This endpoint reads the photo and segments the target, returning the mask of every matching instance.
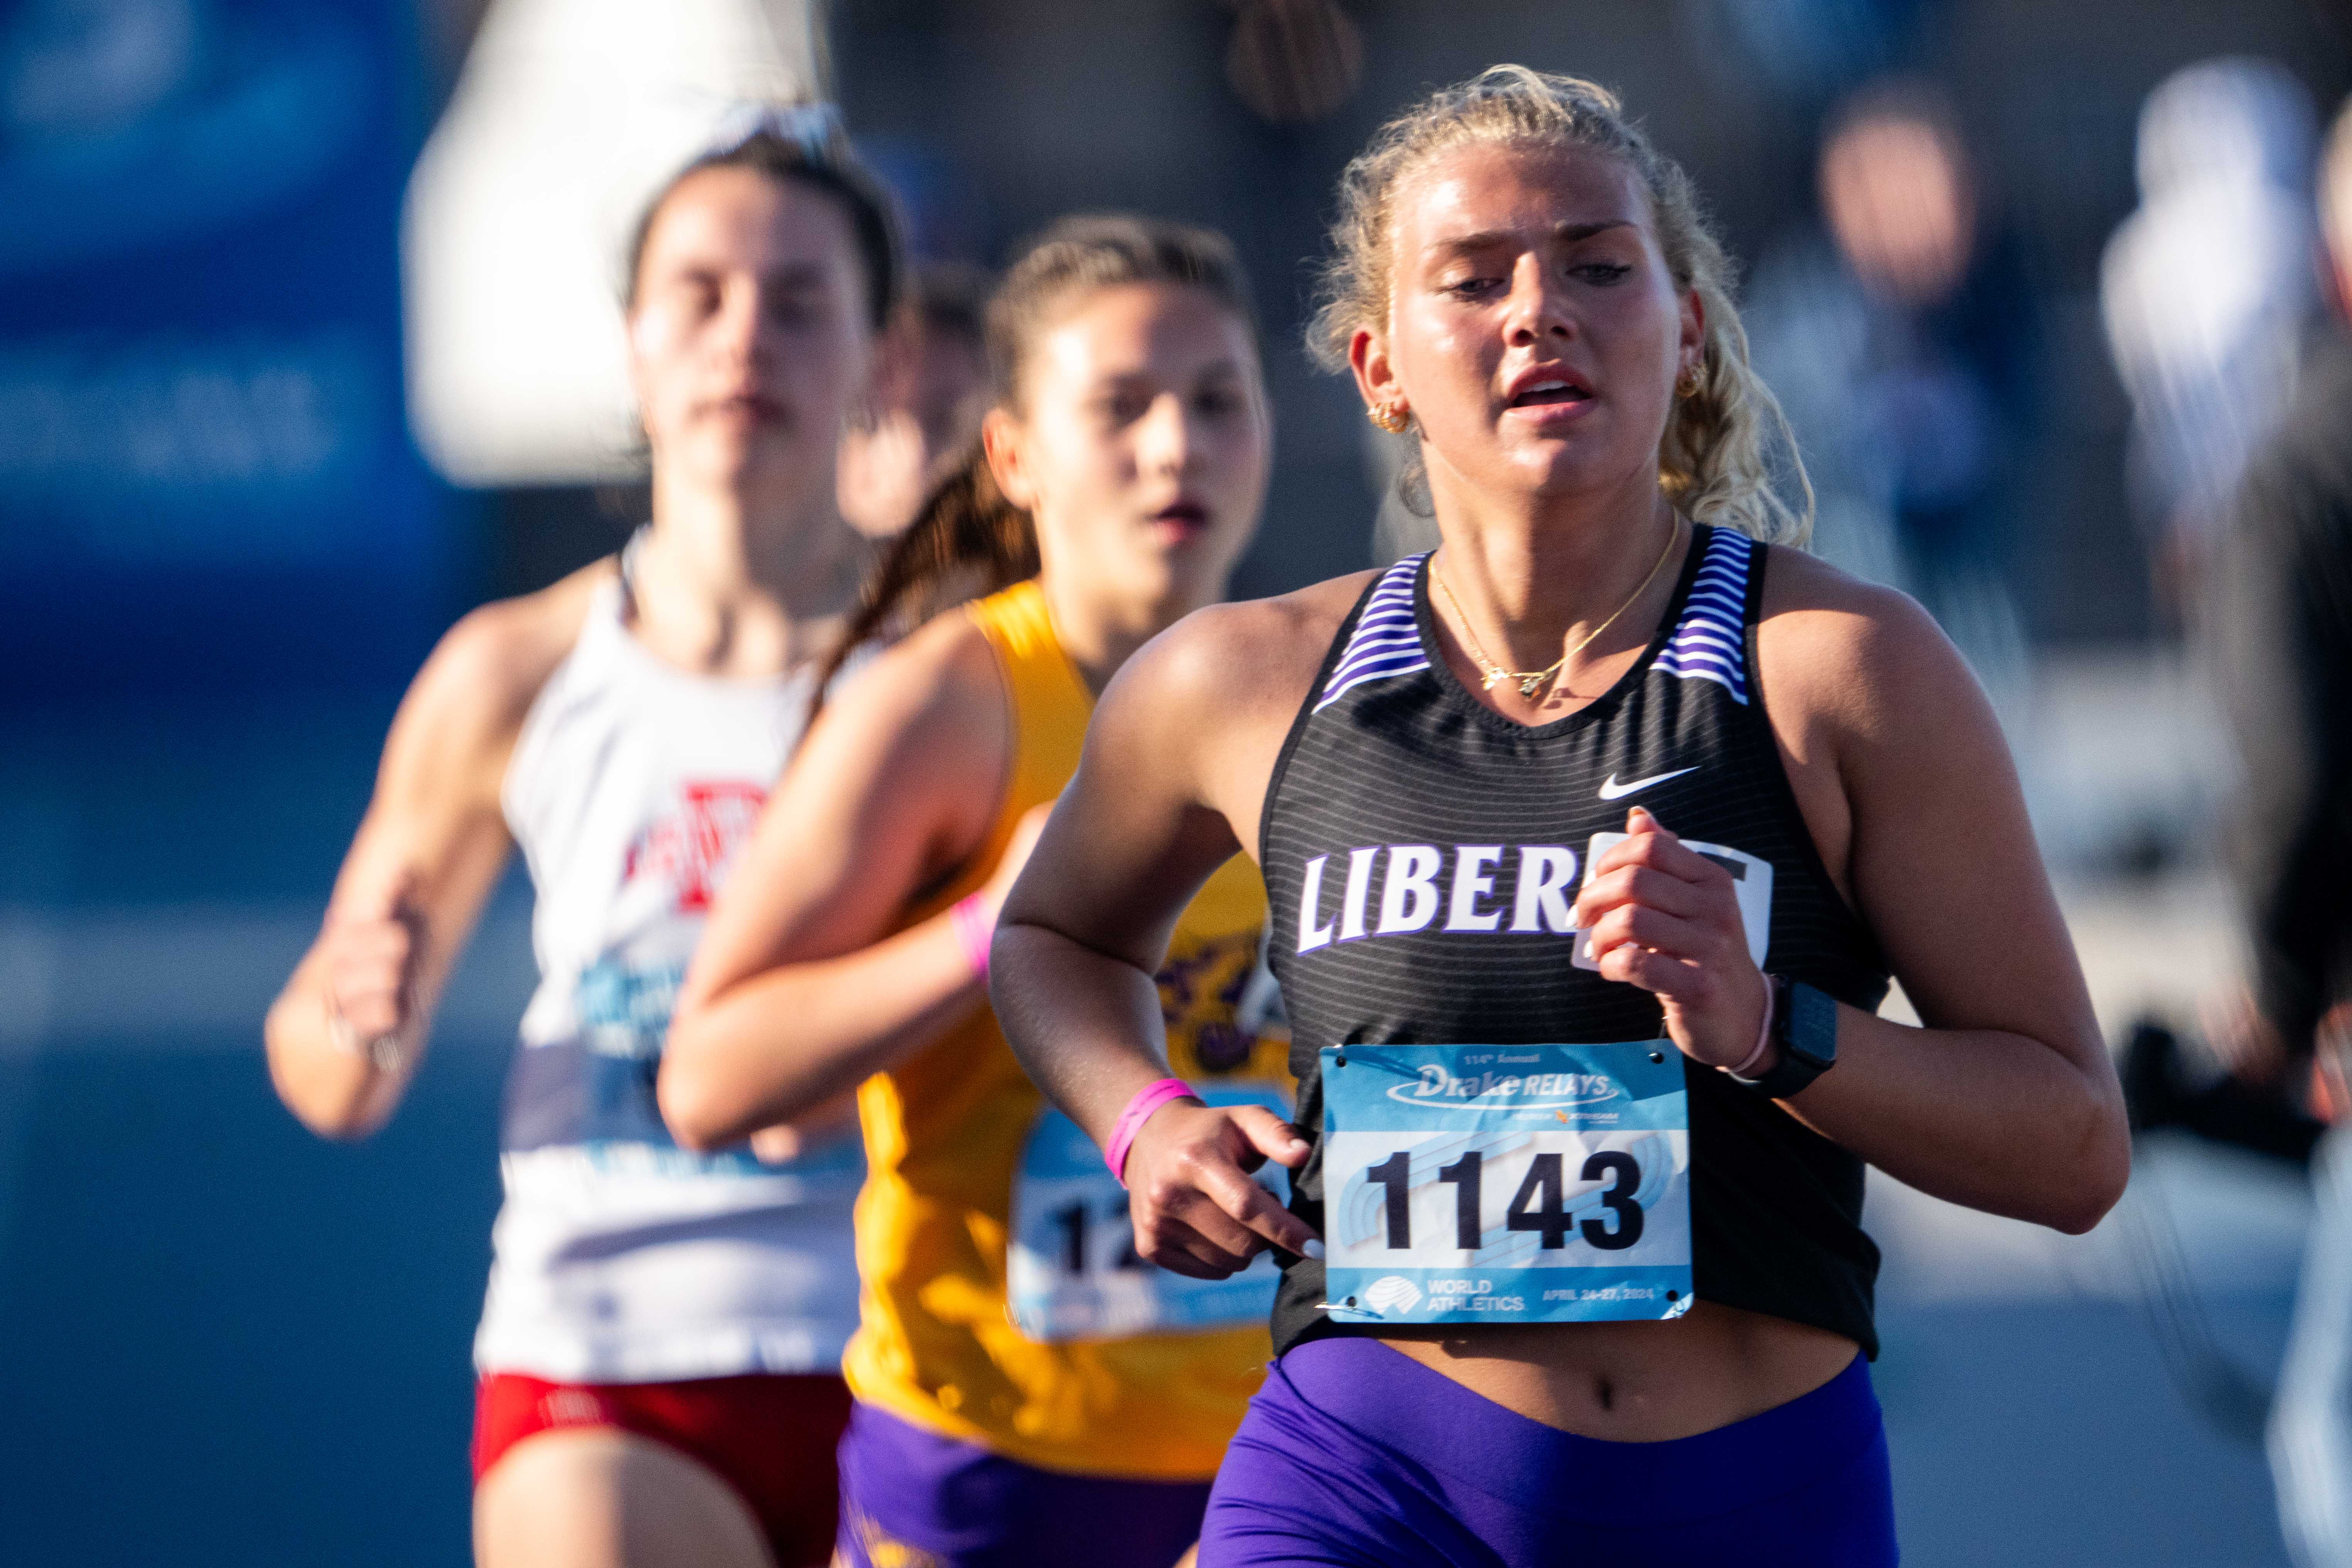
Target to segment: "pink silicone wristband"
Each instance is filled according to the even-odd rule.
[[[994,920],[982,911],[986,895],[976,891],[953,905],[950,912],[951,924],[973,977],[983,984],[988,980]]]
[[[1125,1185],[1124,1169],[1134,1136],[1156,1110],[1172,1100],[1190,1097],[1194,1091],[1181,1079],[1170,1078],[1151,1083],[1133,1097],[1115,1122],[1106,1152],[1106,1162],[1113,1176]]]
[[[1743,1079],[1748,1077],[1751,1071],[1767,1055],[1770,1043],[1777,988],[1767,975],[1767,989],[1766,1005],[1757,1042],[1748,1056],[1738,1065],[1726,1069],[1732,1077]]]

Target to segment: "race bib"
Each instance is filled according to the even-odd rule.
[[[1691,1303],[1688,1122],[1683,1058],[1669,1040],[1609,1045],[1348,1047],[1322,1049],[1328,1311],[1342,1322],[1536,1322],[1658,1319],[1680,1316]]]
[[[1007,1276],[1009,1310],[1015,1326],[1030,1339],[1045,1342],[1129,1337],[1148,1333],[1207,1331],[1266,1322],[1279,1274],[1269,1254],[1259,1253],[1244,1270],[1224,1280],[1203,1280],[1171,1273],[1142,1260],[1135,1247],[1126,1191],[1110,1173],[1095,1142],[1062,1112],[1048,1107],[1024,1143],[1013,1186]],[[1257,1104],[1288,1118],[1291,1107],[1279,1087],[1243,1081],[1194,1089],[1194,1094],[1212,1106]],[[1269,1161],[1255,1176],[1281,1202],[1288,1201],[1287,1170]]]

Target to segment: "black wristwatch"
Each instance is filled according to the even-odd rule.
[[[1779,1049],[1779,1062],[1758,1079],[1737,1079],[1768,1099],[1785,1100],[1803,1090],[1836,1063],[1837,1002],[1822,990],[1781,975],[1770,975],[1775,1000],[1771,1036]]]

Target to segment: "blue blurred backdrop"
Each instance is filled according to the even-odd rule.
[[[468,1345],[489,1254],[498,1083],[530,980],[527,887],[504,887],[457,983],[418,1087],[387,1131],[356,1148],[311,1140],[271,1097],[258,1044],[261,1013],[314,930],[399,689],[441,629],[476,602],[537,586],[613,545],[639,507],[623,417],[503,432],[466,412],[468,374],[520,415],[533,363],[596,365],[612,321],[593,318],[619,196],[572,228],[531,215],[517,232],[583,268],[578,319],[426,290],[487,255],[533,277],[538,251],[448,237],[485,210],[410,179],[430,135],[457,180],[481,141],[536,152],[482,189],[541,195],[594,180],[628,115],[510,121],[555,73],[576,107],[660,89],[610,75],[631,29],[766,27],[774,64],[832,91],[904,197],[927,253],[984,263],[1060,211],[1129,205],[1226,228],[1255,273],[1266,319],[1281,451],[1268,523],[1237,587],[1267,593],[1369,562],[1384,477],[1349,388],[1309,372],[1296,333],[1334,176],[1371,128],[1419,89],[1507,58],[1610,82],[1696,175],[1755,278],[1757,337],[1825,478],[1825,544],[1929,600],[1996,691],[2108,1027],[2149,1010],[2183,1016],[2231,973],[2237,941],[2208,847],[2228,772],[2214,715],[2185,675],[2170,578],[2183,497],[2147,477],[2151,420],[2101,306],[2102,257],[2139,201],[2134,148],[2143,100],[2173,70],[2211,57],[2259,57],[2323,116],[2352,82],[2344,10],[2315,0],[1659,0],[1654,4],[955,0],[707,0],[639,12],[598,0],[13,0],[0,23],[0,1563],[417,1565],[467,1558]],[[1871,1215],[1890,1258],[1880,1387],[1890,1415],[1908,1559],[1923,1564],[2284,1563],[2246,1400],[2274,1374],[2307,1202],[2297,1175],[2181,1144],[2155,1152],[2115,1220],[2074,1244],[1972,1218],[1880,1184]],[[1929,90],[1974,172],[1973,291],[1886,317],[1817,165],[1837,106],[1890,77]],[[1924,398],[1917,466],[1890,476],[1837,468],[1838,411],[1861,385]],[[1822,346],[1894,320],[1950,352],[1826,368]],[[1928,484],[1967,420],[1990,452],[1943,492]]]

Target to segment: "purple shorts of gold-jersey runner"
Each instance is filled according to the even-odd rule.
[[[1169,1482],[1073,1475],[1023,1464],[972,1443],[936,1434],[860,1403],[839,1448],[842,1502],[835,1563],[850,1568],[1171,1568],[1197,1540],[1211,1487],[1207,1482]]]

